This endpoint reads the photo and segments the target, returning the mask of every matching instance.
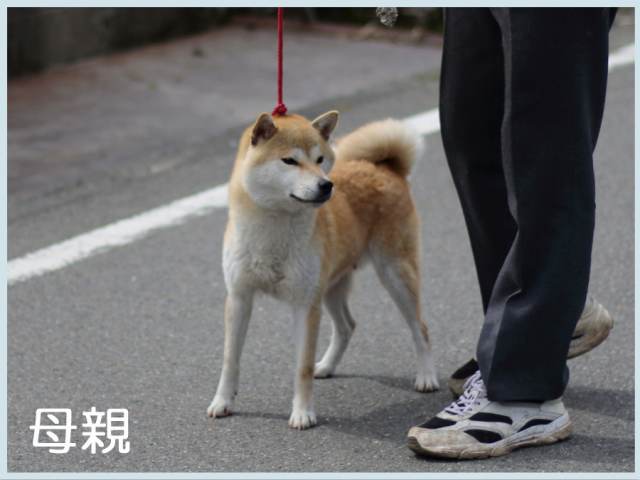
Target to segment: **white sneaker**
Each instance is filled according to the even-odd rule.
[[[477,459],[504,455],[519,447],[550,444],[566,438],[571,434],[571,424],[568,413],[560,399],[540,403],[518,402],[494,402],[487,398],[485,386],[478,371],[467,380],[464,393],[458,399],[434,417],[422,424],[411,428],[408,434],[408,446],[417,453],[437,457],[460,459]]]
[[[584,309],[577,323],[573,333],[567,358],[570,359],[588,352],[596,347],[607,338],[613,326],[613,320],[608,311],[589,294]],[[457,397],[461,395],[464,389],[464,384],[469,377],[479,369],[476,359],[471,359],[455,371],[448,380],[448,386],[454,396]]]
[[[574,330],[567,358],[573,358],[591,350],[604,341],[608,336],[613,326],[613,320],[608,311],[598,302],[593,297],[589,295],[582,314]]]

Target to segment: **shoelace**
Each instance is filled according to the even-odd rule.
[[[486,390],[479,370],[465,381],[464,388],[464,393],[455,401],[450,404],[445,410],[447,412],[456,415],[463,415],[471,408],[479,403],[482,399],[486,397]]]

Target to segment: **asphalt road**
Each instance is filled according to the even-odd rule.
[[[591,291],[617,319],[611,336],[599,349],[571,362],[571,382],[564,398],[576,428],[572,439],[557,445],[519,451],[509,456],[475,463],[423,460],[404,447],[407,428],[438,411],[452,399],[446,389],[428,395],[413,391],[413,352],[408,330],[369,268],[357,275],[351,310],[359,326],[335,377],[314,384],[318,427],[298,432],[286,427],[292,393],[293,344],[287,308],[265,298],[256,305],[243,356],[240,390],[233,417],[213,421],[204,413],[215,390],[222,360],[224,290],[220,262],[224,209],[8,288],[9,470],[13,471],[484,471],[632,471],[634,467],[634,67],[626,65],[611,73],[603,128],[595,158],[598,202]],[[221,183],[228,178],[238,132],[261,111],[272,108],[273,69],[270,32],[227,30],[96,60],[13,81],[9,85],[9,259]],[[312,116],[334,107],[342,112],[340,133],[381,116],[405,117],[436,107],[439,51],[435,46],[396,45],[292,32],[288,38],[286,99],[290,108]],[[480,298],[465,228],[438,134],[433,135],[411,181],[423,223],[424,305],[432,335],[441,382],[473,353],[481,322]],[[92,454],[77,447],[61,456],[31,445],[35,409],[43,407],[69,407],[77,425],[90,407],[129,409],[131,453]],[[616,25],[611,48],[633,42],[633,25]],[[324,317],[318,354],[328,345],[329,323]]]

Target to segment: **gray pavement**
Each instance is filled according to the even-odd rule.
[[[359,326],[335,378],[315,382],[315,395],[319,426],[306,432],[291,431],[287,426],[292,391],[293,345],[287,308],[267,298],[256,304],[242,361],[241,384],[234,417],[213,421],[204,413],[217,383],[222,357],[222,305],[224,293],[219,256],[227,211],[221,210],[8,289],[9,470],[16,471],[546,471],[632,471],[634,467],[634,133],[634,74],[630,65],[611,73],[604,123],[596,155],[598,208],[591,291],[609,308],[617,322],[609,340],[595,351],[571,362],[571,384],[564,397],[575,426],[573,438],[558,445],[519,451],[509,456],[475,463],[425,460],[414,456],[404,445],[406,429],[451,401],[447,390],[425,395],[412,390],[413,358],[410,336],[392,303],[368,268],[358,275],[351,305]],[[272,32],[230,29],[90,61],[9,83],[9,259],[86,231],[227,181],[239,130],[273,103]],[[435,47],[369,42],[301,32],[287,36],[286,101],[290,108],[311,116],[333,107],[342,111],[340,133],[381,116],[405,117],[437,106],[438,51]],[[427,136],[428,150],[413,176],[413,190],[423,221],[423,291],[441,382],[472,354],[481,323],[480,299],[463,219],[446,164],[439,134]],[[93,404],[99,409],[129,408],[131,453],[91,454],[76,447],[62,456],[31,446],[35,408],[70,407],[76,424]],[[612,44],[623,45],[633,41],[633,25],[617,25]],[[321,328],[320,353],[328,343],[329,325],[325,318]]]

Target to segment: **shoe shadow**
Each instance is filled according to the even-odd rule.
[[[634,391],[602,389],[579,385],[573,386],[569,385],[563,397],[563,401],[569,410],[573,409],[580,410],[602,415],[606,415],[626,421],[633,422],[635,417],[634,410]]]

